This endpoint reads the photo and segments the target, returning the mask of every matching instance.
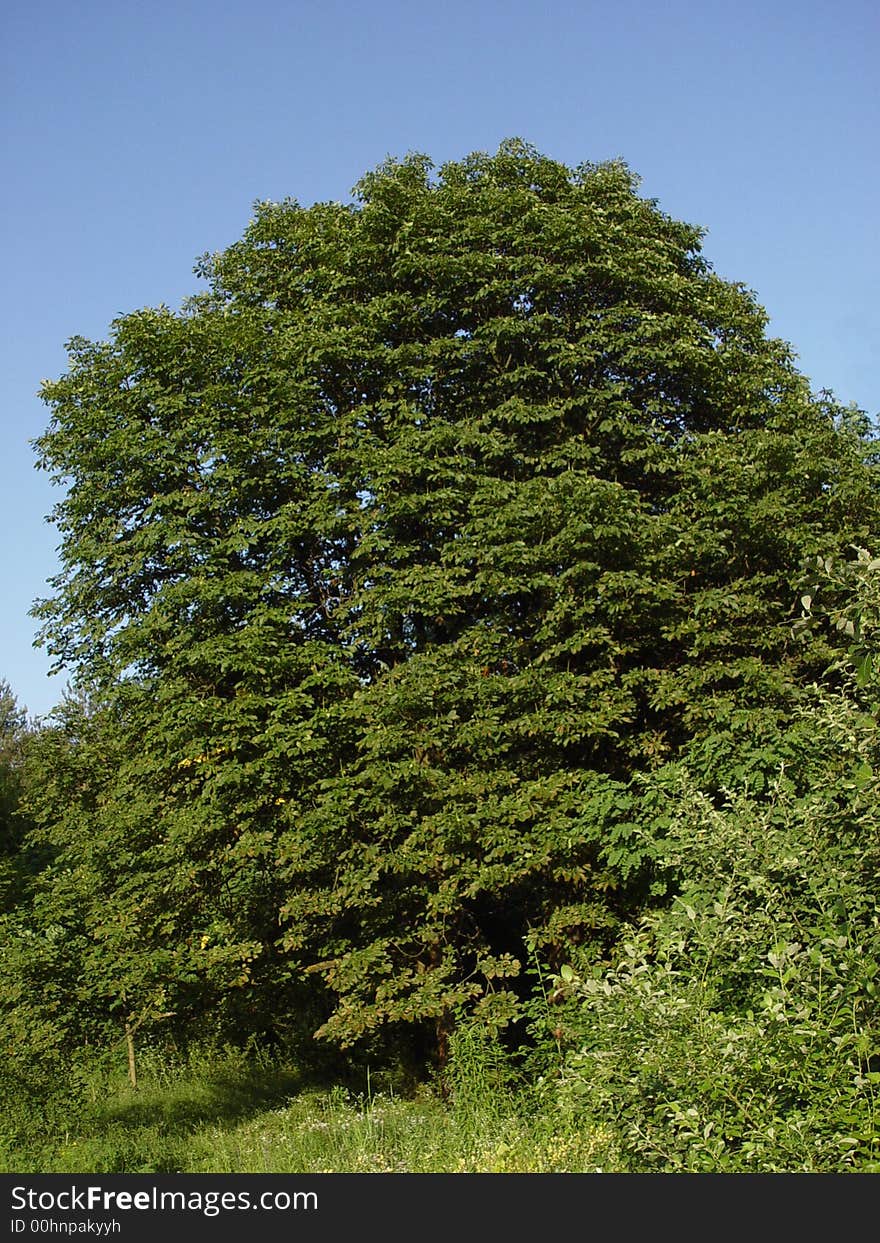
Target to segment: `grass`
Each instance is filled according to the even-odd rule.
[[[563,1172],[615,1171],[614,1137],[602,1128],[580,1129],[558,1116],[542,1112],[530,1095],[507,1087],[474,1057],[464,1057],[448,1103],[426,1085],[404,1096],[397,1093],[389,1077],[366,1078],[361,1090],[339,1085],[320,1087],[306,1082],[294,1068],[227,1050],[175,1060],[149,1051],[141,1055],[138,1091],[133,1091],[121,1072],[87,1064],[75,1069],[62,1090],[44,1094],[38,1110],[31,1092],[8,1092],[0,1132],[0,1172],[126,1173]]]
[[[510,1103],[503,1113],[488,1107],[482,1116],[471,1111],[464,1117],[432,1096],[406,1101],[380,1095],[368,1100],[332,1090],[329,1094],[303,1095],[283,1109],[264,1113],[233,1128],[207,1128],[194,1136],[191,1170],[222,1172],[309,1172],[406,1173],[477,1172],[588,1172],[598,1170],[607,1154],[609,1136],[561,1128]]]

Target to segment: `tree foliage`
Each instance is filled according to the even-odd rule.
[[[22,843],[26,826],[20,812],[23,756],[29,729],[26,710],[20,704],[6,679],[0,679],[0,912],[16,899],[22,884]]]
[[[876,880],[880,846],[880,755],[876,717],[866,713],[855,692],[817,696],[795,748],[802,763],[808,761],[817,780],[798,790],[798,774],[781,767],[771,786],[756,786],[753,773],[731,773],[723,801],[704,790],[689,759],[665,766],[653,778],[666,786],[672,811],[655,863],[665,873],[672,899],[643,913],[620,938],[609,963],[567,963],[552,983],[548,1003],[536,1006],[539,1048],[552,1028],[559,1065],[549,1082],[558,1107],[573,1112],[583,1126],[600,1119],[618,1135],[625,1168],[636,1170],[810,1172],[880,1169],[877,1090],[880,1083],[880,925]]]
[[[792,636],[802,564],[872,542],[880,512],[880,489],[867,420],[811,390],[746,287],[718,278],[700,252],[701,230],[668,218],[621,163],[567,168],[517,141],[436,169],[422,155],[387,163],[360,181],[353,203],[261,203],[241,240],[198,266],[209,287],[176,312],[160,306],[120,317],[106,342],[71,341],[69,371],[44,389],[52,420],[37,444],[40,465],[67,486],[55,514],[63,567],[38,611],[48,649],[88,687],[96,707],[86,733],[33,800],[42,841],[54,856],[43,882],[54,903],[65,887],[91,1003],[276,1026],[304,1011],[321,1034],[347,1045],[389,1028],[435,1025],[442,1041],[455,1012],[501,1027],[520,1014],[527,944],[557,966],[576,944],[602,951],[647,896],[664,794],[641,778],[708,738],[777,738],[846,637],[832,630],[806,644]]]

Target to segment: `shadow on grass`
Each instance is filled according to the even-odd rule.
[[[90,1120],[93,1135],[103,1130],[157,1128],[167,1135],[184,1135],[204,1125],[239,1122],[274,1106],[282,1106],[305,1088],[315,1086],[294,1069],[276,1068],[271,1070],[224,1069],[206,1072],[197,1078],[181,1077],[178,1081],[163,1085],[145,1083],[138,1091],[126,1087],[111,1098],[94,1106]]]
[[[217,1137],[266,1112],[285,1111],[297,1102],[304,1108],[307,1097],[323,1097],[335,1090],[358,1095],[365,1086],[355,1067],[342,1065],[296,1066],[259,1057],[250,1061],[247,1056],[218,1057],[209,1050],[203,1061],[190,1055],[184,1062],[160,1055],[144,1065],[138,1089],[132,1089],[126,1079],[97,1062],[84,1067],[81,1075],[68,1075],[64,1091],[48,1079],[16,1098],[6,1127],[0,1123],[0,1173],[176,1173],[188,1168]],[[372,1084],[378,1090],[382,1076],[373,1077]]]
[[[193,1143],[201,1129],[229,1129],[263,1112],[283,1107],[315,1081],[298,1070],[280,1066],[210,1065],[198,1068],[191,1065],[151,1081],[148,1075],[136,1091],[127,1084],[104,1082],[90,1101],[70,1102],[35,1132],[19,1134],[10,1149],[0,1154],[2,1172],[58,1173],[176,1173],[188,1168]]]

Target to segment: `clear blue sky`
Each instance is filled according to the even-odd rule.
[[[667,1],[399,0],[173,0],[4,0],[1,31],[4,316],[2,367],[0,671],[33,714],[45,714],[62,696],[64,677],[48,679],[45,653],[32,649],[35,627],[27,611],[57,568],[55,530],[43,520],[56,499],[27,442],[44,429],[49,413],[35,396],[40,380],[65,370],[64,342],[75,333],[102,339],[118,314],[162,302],[175,306],[199,286],[191,269],[198,254],[226,246],[242,234],[255,199],[346,199],[355,180],[387,156],[422,150],[439,162],[517,136],[568,164],[621,156],[642,178],[642,190],[673,215],[708,228],[704,251],[720,274],[753,287],[771,316],[771,332],[791,341],[811,382],[876,414],[880,405],[880,224],[880,90],[880,8],[874,0]]]

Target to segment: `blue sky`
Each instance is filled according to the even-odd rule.
[[[34,467],[29,440],[44,429],[49,413],[35,395],[41,379],[65,370],[64,341],[76,334],[103,339],[114,316],[161,301],[174,307],[199,287],[191,269],[199,254],[225,247],[242,233],[256,199],[345,199],[360,176],[387,156],[422,150],[438,162],[517,136],[570,165],[620,156],[642,177],[642,191],[675,217],[706,226],[705,252],[721,275],[750,285],[771,316],[770,331],[791,341],[811,382],[876,414],[880,409],[878,172],[880,9],[873,0],[700,2],[479,0],[343,3],[339,0],[113,0],[5,0],[0,30],[5,318],[2,335],[0,509],[3,530],[0,671],[33,714],[45,714],[61,697],[65,677],[47,678],[48,658],[32,646],[35,626],[27,611],[57,568],[55,530],[43,520],[58,496]]]

